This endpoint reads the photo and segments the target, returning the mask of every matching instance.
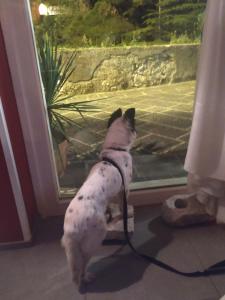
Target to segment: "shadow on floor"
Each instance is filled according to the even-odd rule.
[[[90,271],[96,272],[96,279],[90,284],[86,287],[85,292],[91,293],[93,292],[98,293],[113,292],[121,290],[126,288],[141,280],[146,269],[149,265],[149,263],[143,259],[136,256],[128,249],[128,246],[126,246],[121,249],[121,253],[117,253],[109,257],[104,258],[90,266]],[[157,217],[150,222],[144,231],[147,231],[147,235],[149,236],[149,232],[151,233],[151,237],[147,240],[140,244],[136,249],[141,252],[155,257],[159,251],[171,242],[173,238],[172,231],[162,224],[161,218]],[[139,240],[140,236],[134,239],[134,245],[136,244],[136,240]],[[143,232],[142,235],[146,237],[146,232]]]

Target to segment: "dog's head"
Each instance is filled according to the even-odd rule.
[[[104,148],[108,148],[112,147],[117,148],[121,148],[125,150],[130,150],[131,147],[136,137],[135,122],[135,108],[130,108],[126,110],[123,115],[121,108],[120,108],[113,112],[108,121],[108,130],[103,147]]]

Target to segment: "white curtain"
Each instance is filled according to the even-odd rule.
[[[200,53],[197,80],[196,95],[192,127],[185,164],[185,169],[190,173],[195,174],[198,178],[211,178],[221,184],[225,184],[225,0],[208,0],[205,17],[205,23],[203,33],[203,38]]]

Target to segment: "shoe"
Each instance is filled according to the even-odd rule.
[[[197,194],[188,194],[186,195],[176,195],[171,197],[165,201],[162,207],[162,217],[165,222],[170,225],[178,227],[184,227],[190,225],[209,223],[216,221],[217,207],[217,198],[213,196],[207,195],[202,204],[197,198]]]

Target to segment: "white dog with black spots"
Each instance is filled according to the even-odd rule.
[[[81,187],[76,195],[70,203],[65,213],[64,226],[64,234],[62,238],[62,244],[65,250],[69,266],[72,272],[73,281],[80,287],[82,282],[88,282],[92,279],[92,275],[86,271],[87,264],[101,244],[105,237],[107,230],[105,213],[108,205],[113,198],[120,193],[123,187],[121,176],[117,168],[108,161],[101,160],[93,166],[86,180]],[[116,110],[111,116],[108,122],[108,131],[100,155],[100,159],[104,158],[108,158],[114,161],[120,168],[122,172],[125,184],[125,189],[128,190],[128,186],[132,178],[132,158],[129,151],[136,137],[135,122],[135,108],[129,108],[123,115],[121,109]]]

